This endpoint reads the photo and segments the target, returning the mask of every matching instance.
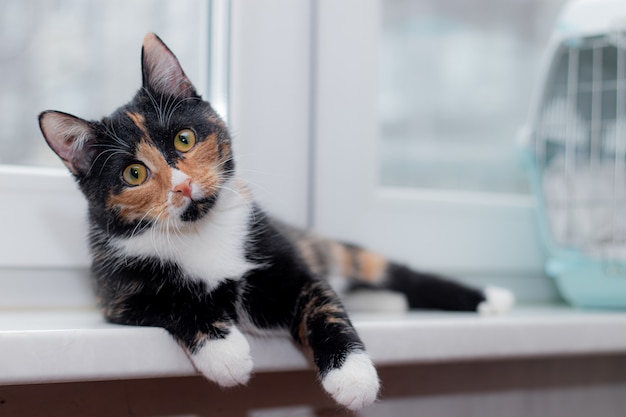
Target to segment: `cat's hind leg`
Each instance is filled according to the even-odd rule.
[[[292,330],[293,336],[298,342],[311,348],[314,361],[318,369],[323,388],[339,403],[351,410],[358,410],[373,403],[377,398],[380,385],[376,370],[360,339],[350,321],[338,297],[326,282],[315,282],[303,289],[298,301],[296,320]]]

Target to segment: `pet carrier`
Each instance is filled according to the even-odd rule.
[[[544,77],[530,113],[530,120],[523,134],[525,154],[533,188],[539,202],[539,213],[542,236],[548,250],[547,273],[554,278],[563,297],[573,305],[584,307],[626,308],[626,0],[576,0],[568,3],[559,16],[547,52]]]

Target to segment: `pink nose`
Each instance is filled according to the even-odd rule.
[[[190,198],[192,197],[191,180],[191,178],[187,178],[186,180],[178,184],[173,188],[173,192],[178,193],[182,193],[183,196]]]

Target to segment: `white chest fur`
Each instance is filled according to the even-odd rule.
[[[112,243],[118,250],[130,256],[157,258],[177,264],[187,276],[205,281],[209,289],[216,288],[224,279],[237,279],[256,266],[245,259],[245,247],[249,231],[248,223],[251,215],[251,206],[242,195],[231,189],[223,189],[216,203],[207,216],[193,225],[182,225],[171,224],[166,227],[153,227],[138,235],[128,238],[121,238]]]

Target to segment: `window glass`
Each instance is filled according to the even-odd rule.
[[[39,131],[37,120],[38,113],[47,109],[60,110],[90,119],[99,119],[130,99],[141,83],[140,60],[141,41],[148,31],[156,32],[174,51],[191,79],[201,84],[199,70],[201,61],[206,59],[206,51],[202,51],[208,15],[205,11],[206,0],[109,0],[105,1],[85,0],[1,0],[0,5],[0,111],[0,164],[59,165],[58,159],[47,147]]]
[[[380,181],[382,185],[514,193],[528,193],[526,179],[517,161],[515,145],[516,132],[524,122],[529,109],[531,94],[539,78],[540,62],[557,13],[566,0],[383,0],[382,5],[382,28],[379,91],[380,123]]]

